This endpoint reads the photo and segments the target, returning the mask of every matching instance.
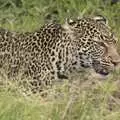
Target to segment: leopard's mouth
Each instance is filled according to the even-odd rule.
[[[107,75],[111,72],[105,69],[101,69],[101,70],[95,72],[101,75],[107,76]]]
[[[97,68],[94,68],[95,72],[101,75],[107,76],[108,75],[112,72],[114,71],[114,66],[99,66],[98,64]]]
[[[95,71],[97,73],[101,75],[102,75],[106,76],[114,70],[114,65],[110,64],[109,65],[101,64],[100,61],[95,61],[93,64],[93,68]]]

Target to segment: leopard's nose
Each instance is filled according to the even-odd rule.
[[[119,65],[120,64],[120,60],[111,60],[112,64],[115,66]]]
[[[113,63],[114,66],[115,64],[115,66],[119,64],[120,64],[120,56],[118,52],[117,53],[117,49],[115,45],[112,44],[107,47],[108,53],[108,55],[110,59],[111,63]]]

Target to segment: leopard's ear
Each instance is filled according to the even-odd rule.
[[[69,18],[67,18],[66,21],[67,24],[70,25],[74,24],[74,20],[73,20]]]
[[[108,24],[108,22],[106,18],[101,15],[98,16],[96,16],[92,18],[98,22],[101,22],[105,24]]]

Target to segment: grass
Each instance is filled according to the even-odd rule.
[[[68,120],[120,120],[120,96],[119,89],[120,91],[119,83],[120,74],[118,70],[112,74],[106,78],[97,78],[93,76],[85,77],[79,77],[74,79],[77,83],[71,85],[67,82],[61,85],[56,86],[51,90],[50,95],[46,98],[42,98],[38,95],[26,96],[21,93],[20,89],[17,89],[15,84],[10,81],[10,84],[5,86],[0,86],[0,120],[63,120],[61,119]],[[72,17],[90,15],[88,16],[97,15],[104,15],[109,21],[110,26],[112,27],[114,32],[117,34],[118,38],[120,38],[120,3],[115,4],[111,6],[109,2],[102,2],[105,0],[90,0],[92,1],[84,0],[51,0],[47,1],[43,0],[0,0],[0,26],[7,29],[17,31],[33,31],[41,26],[46,22],[53,20],[63,23],[66,17]],[[120,44],[118,40],[118,50],[120,50],[119,46]],[[2,77],[0,80],[5,81]]]

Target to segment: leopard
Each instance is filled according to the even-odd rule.
[[[115,34],[114,34],[105,17],[101,16],[95,16],[91,17],[85,17],[70,19],[71,18],[66,19],[64,23],[62,24],[55,22],[46,23],[38,29],[32,32],[19,32],[11,31],[0,27],[0,70],[4,70],[4,72],[9,79],[15,78],[21,74],[21,80],[26,79],[30,83],[32,91],[41,91],[46,88],[52,87],[56,82],[64,79],[68,79],[71,74],[75,72],[76,73],[83,69],[87,70],[87,68],[94,70],[98,74],[106,76],[113,71],[120,62],[120,57],[116,46],[118,39]]]

